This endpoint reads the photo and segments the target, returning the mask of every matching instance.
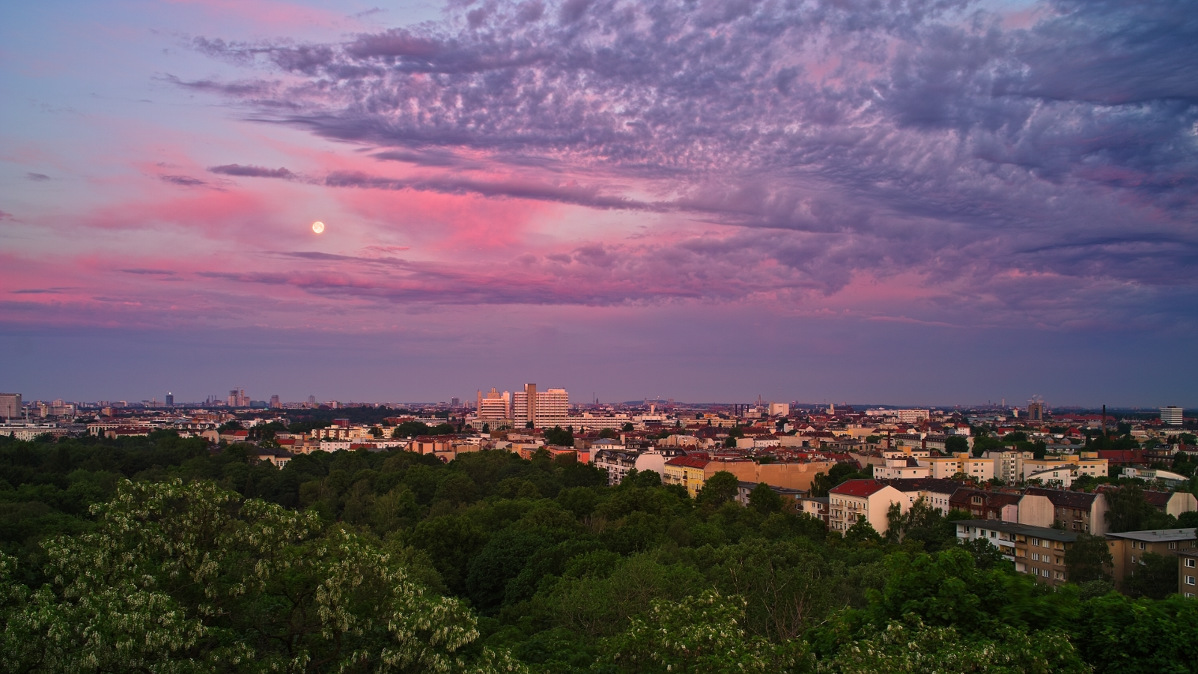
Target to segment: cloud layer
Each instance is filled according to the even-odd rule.
[[[982,304],[1009,317],[1032,311],[1022,293],[1058,296],[1035,321],[1059,309],[1066,320],[1080,320],[1079,294],[1126,319],[1143,312],[1166,323],[1189,318],[1160,315],[1152,303],[1196,300],[1190,271],[1197,247],[1198,85],[1189,68],[1198,58],[1198,16],[1179,2],[1054,2],[1036,6],[1029,23],[964,2],[933,1],[892,4],[825,2],[575,2],[467,3],[439,24],[362,34],[338,44],[235,43],[196,37],[195,48],[260,73],[235,83],[181,82],[183,86],[218,92],[260,121],[297,127],[327,139],[351,142],[412,170],[400,179],[383,168],[327,171],[320,179],[328,187],[420,191],[573,204],[589,209],[668,214],[664,221],[727,227],[721,234],[639,245],[609,240],[577,240],[576,249],[612,250],[612,264],[593,278],[587,293],[547,296],[530,277],[526,287],[506,274],[507,292],[477,301],[546,302],[630,301],[679,295],[720,299],[788,289],[787,301],[799,301],[807,290],[842,292],[857,278],[886,279],[914,271],[928,295],[966,293],[942,318],[975,317],[966,307]],[[678,279],[711,277],[711,284],[662,284],[646,259],[677,259]],[[538,270],[569,285],[575,279],[552,262],[571,251],[545,251]],[[231,166],[213,168],[226,174],[292,178],[291,171]],[[630,297],[624,285],[641,285],[644,298]]]

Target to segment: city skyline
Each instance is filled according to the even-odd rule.
[[[577,399],[872,401],[935,406],[1042,398],[1059,406],[1198,407],[1198,256],[1198,94],[1194,11],[1172,2],[915,2],[851,10],[843,3],[632,3],[609,1],[349,4],[322,0],[9,3],[0,13],[0,211],[0,388],[34,399],[202,399],[242,385],[253,399],[446,400],[503,382],[566,388]]]

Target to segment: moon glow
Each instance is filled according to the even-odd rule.
[[[320,234],[324,231],[325,227],[324,223],[320,221],[315,221],[311,226],[312,231],[316,234]]]

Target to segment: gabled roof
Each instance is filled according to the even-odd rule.
[[[1079,509],[1090,509],[1097,495],[1091,493],[1048,489],[1034,487],[1030,487],[1024,490],[1024,496],[1034,495],[1045,496],[1057,507],[1065,507]]]
[[[867,497],[883,489],[887,486],[876,480],[870,479],[853,479],[845,482],[830,490],[829,493],[833,494],[862,497]]]

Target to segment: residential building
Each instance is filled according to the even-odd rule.
[[[1194,527],[1185,529],[1171,529],[1136,531],[1106,534],[1107,544],[1112,556],[1113,568],[1113,579],[1117,586],[1122,588],[1127,579],[1134,574],[1137,568],[1144,564],[1143,557],[1147,552],[1163,556],[1177,556],[1181,551],[1198,549],[1198,544]]]
[[[847,481],[829,491],[829,530],[843,534],[862,516],[879,534],[884,534],[888,528],[887,514],[892,504],[899,503],[902,512],[906,512],[915,499],[893,487],[873,479],[857,479]]]
[[[1188,598],[1198,597],[1198,549],[1192,548],[1177,552],[1179,569],[1178,580],[1178,592]]]
[[[1005,558],[1014,563],[1017,572],[1032,575],[1039,581],[1055,587],[1069,581],[1064,558],[1066,552],[1077,539],[1078,532],[1062,531],[1048,527],[1042,527],[996,520],[962,520],[956,522],[957,538],[963,541],[983,539],[996,546]]]
[[[705,457],[684,455],[671,458],[664,463],[662,478],[663,484],[679,484],[685,487],[693,499],[702,488],[705,481],[705,469],[710,460]]]
[[[925,478],[916,478],[912,479],[891,479],[879,481],[898,490],[906,495],[911,504],[922,498],[926,505],[938,511],[942,514],[947,514],[951,508],[951,500],[953,495],[965,486],[960,482],[947,479]]]
[[[1040,479],[1046,484],[1050,481],[1063,482],[1067,479],[1072,479],[1078,476],[1086,475],[1098,478],[1108,476],[1109,468],[1107,459],[1099,458],[1097,452],[1084,452],[1078,455],[1062,455],[1047,457],[1041,459],[1023,458],[1023,480]],[[1057,476],[1052,476],[1053,470],[1057,471]]]
[[[567,390],[559,388],[553,388],[538,392],[535,383],[525,384],[525,390],[513,393],[512,406],[512,416],[518,424],[532,422],[535,427],[550,427],[557,425],[564,427],[569,426],[568,415],[569,402]]]
[[[1103,493],[1089,493],[1030,487],[1026,489],[1018,505],[1018,523],[1042,527],[1060,526],[1066,531],[1088,533],[1094,535],[1104,534],[1107,530],[1105,515],[1107,511],[1107,503]]]
[[[493,386],[488,394],[484,395],[481,390],[477,392],[477,399],[476,416],[480,422],[491,423],[494,429],[495,424],[509,421],[512,417],[512,406],[511,393],[505,390],[501,395]]]
[[[950,509],[956,509],[970,512],[974,519],[985,520],[997,520],[1011,522],[1018,522],[1018,505],[1023,494],[968,488],[960,488],[950,498],[949,503]]]
[[[594,453],[593,463],[598,468],[606,470],[609,485],[617,485],[624,479],[631,470],[635,469],[638,455],[634,452],[600,449]]]
[[[1034,453],[1029,451],[1012,450],[997,452],[991,452],[987,454],[994,460],[994,476],[1006,484],[1012,484],[1022,481],[1024,473],[1024,461],[1034,459]]]
[[[1177,517],[1186,512],[1198,511],[1198,500],[1193,493],[1182,491],[1169,492],[1147,491],[1143,492],[1146,501],[1155,507],[1160,512]]]

